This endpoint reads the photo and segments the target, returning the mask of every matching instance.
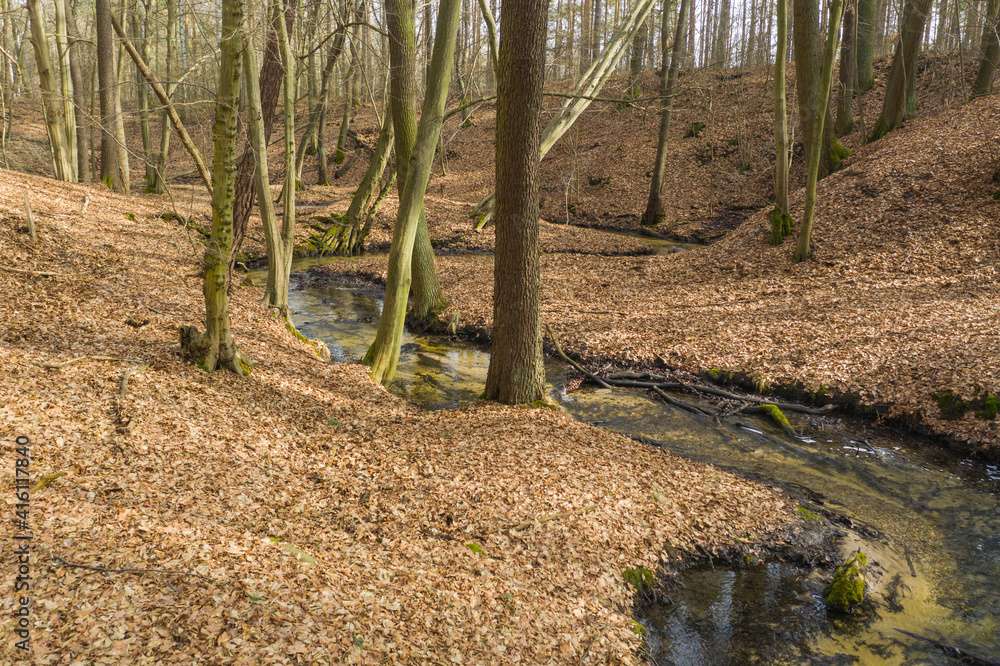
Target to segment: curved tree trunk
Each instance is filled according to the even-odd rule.
[[[419,128],[412,146],[412,158],[405,176],[405,186],[402,193],[389,256],[384,304],[375,338],[364,359],[371,368],[372,378],[381,383],[388,383],[394,377],[399,357],[408,294],[411,282],[411,261],[423,210],[423,201],[437,144],[439,139],[453,63],[461,0],[442,0],[439,8],[432,60]],[[399,79],[403,73],[401,52],[415,52],[412,6],[409,0],[389,0],[386,7],[392,58],[392,100],[397,139],[397,162],[403,162],[400,145],[409,151],[411,147],[398,140],[400,132],[413,115],[405,112]],[[415,83],[415,78],[410,76],[410,84]],[[410,74],[414,73],[411,60]]]

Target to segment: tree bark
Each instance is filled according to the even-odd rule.
[[[994,74],[1000,54],[1000,37],[997,32],[1000,28],[1000,0],[989,0],[987,15],[984,25],[981,44],[981,54],[977,74],[972,91],[973,97],[988,95],[992,93]]]
[[[275,111],[284,73],[279,50],[277,25],[278,17],[271,12],[259,82],[262,116],[265,141],[269,141],[276,115]],[[251,148],[247,147],[240,158],[236,178],[234,212],[234,247],[237,252],[242,244],[245,235],[247,223],[253,207],[255,194],[254,177],[256,156]],[[297,0],[285,0],[284,22],[288,33],[292,32],[298,4]],[[178,0],[167,0],[172,4]]]
[[[932,0],[907,0],[900,23],[901,27],[900,36],[896,44],[893,61],[888,79],[881,113],[869,137],[870,141],[876,140],[901,124],[908,115],[913,112],[912,94],[914,89],[917,63],[926,19],[932,4]]]
[[[241,375],[249,374],[250,366],[241,356],[234,341],[230,324],[227,279],[233,236],[233,209],[237,118],[240,90],[240,65],[242,46],[242,0],[222,0],[222,18],[219,74],[213,131],[213,163],[212,228],[203,260],[203,291],[206,307],[204,334],[189,326],[181,328],[181,345],[186,354],[208,373],[221,369],[227,369]]]
[[[775,208],[770,215],[771,229],[771,242],[776,245],[781,243],[792,231],[792,222],[789,212],[789,172],[788,119],[786,85],[786,72],[788,17],[787,8],[788,0],[777,0],[777,35],[774,74],[775,79],[774,86],[775,105],[774,118],[775,144]]]
[[[404,112],[405,102],[399,80],[403,74],[405,62],[399,59],[403,52],[415,50],[412,8],[410,0],[389,0],[386,7],[390,41],[392,102],[397,138],[397,162],[404,162],[400,146],[412,154],[401,197],[389,257],[384,304],[375,338],[364,359],[376,381],[386,384],[395,376],[406,312],[407,296],[411,282],[411,260],[423,209],[423,200],[440,134],[453,63],[461,0],[443,0],[439,6],[432,59],[419,127],[413,144],[400,143],[398,137],[413,114]],[[414,83],[412,63],[408,69],[410,82]],[[397,178],[404,181],[404,173]]]
[[[833,69],[843,8],[843,0],[831,0],[829,8],[828,33],[823,58],[818,102],[813,120],[817,130],[814,135],[817,140],[807,146],[808,153],[807,178],[803,218],[800,228],[796,253],[796,261],[804,261],[812,255],[811,236],[814,218],[817,186],[822,148],[818,141],[822,139],[832,89]]]
[[[119,103],[118,84],[113,37],[111,0],[96,0],[95,20],[97,31],[97,63],[101,124],[101,179],[110,189],[128,194],[129,184],[126,176],[127,166],[121,163],[123,147],[118,144],[119,134],[117,128],[122,120],[118,113]]]
[[[690,0],[681,0],[678,18],[675,27],[672,50],[669,54],[669,69],[665,64],[661,82],[661,107],[657,149],[646,207],[641,222],[643,226],[654,226],[663,222],[665,217],[662,196],[663,181],[665,177],[669,127],[672,105],[673,92],[680,64],[683,58],[685,40],[684,35],[686,14]],[[667,37],[670,15],[669,7],[665,5],[661,21],[661,41],[664,63],[668,61]]]
[[[793,54],[795,63],[796,81],[800,131],[804,145],[811,145],[815,140],[816,132],[821,132],[820,177],[827,175],[838,165],[840,159],[833,154],[834,143],[832,116],[828,108],[823,123],[818,125],[815,121],[815,111],[820,103],[821,86],[820,73],[823,47],[820,40],[819,25],[819,0],[793,0]]]
[[[501,36],[499,63],[495,168],[496,172],[496,244],[494,265],[493,326],[491,353],[485,392],[486,398],[508,404],[524,404],[542,400],[544,393],[544,370],[540,313],[541,285],[538,237],[539,233],[540,121],[544,76],[548,0],[505,0],[501,9]]]
[[[30,26],[31,40],[33,46],[39,78],[46,124],[49,137],[54,167],[55,177],[60,180],[68,181],[73,179],[75,167],[70,158],[70,153],[67,146],[63,105],[59,102],[59,96],[53,76],[49,51],[49,43],[45,31],[45,21],[41,0],[28,0],[27,6]]]
[[[165,0],[167,7],[167,24],[165,42],[166,54],[164,76],[166,83],[165,92],[168,100],[172,98],[174,90],[173,78],[175,69],[176,51],[175,45],[177,28],[177,6],[178,0]],[[171,121],[168,112],[166,104],[160,118],[160,130],[159,145],[154,176],[150,189],[155,193],[161,193],[165,191],[167,177],[166,173],[168,160],[171,133],[170,126]]]
[[[59,89],[62,100],[65,137],[65,146],[71,170],[68,180],[79,181],[78,170],[76,118],[73,108],[73,91],[70,60],[68,31],[65,4],[60,0],[54,0],[55,14],[55,40],[59,64]]]
[[[854,3],[857,0],[849,0],[843,14],[843,35],[841,43],[839,77],[839,94],[835,130],[836,135],[843,136],[851,132],[853,128],[853,107],[855,84],[857,76],[857,57],[856,53],[857,25]]]
[[[81,43],[74,10],[72,0],[55,0],[59,2],[64,2],[67,19],[67,26],[68,44],[70,51],[69,62],[73,88],[73,105],[76,123],[77,159],[77,174],[80,182],[88,182],[92,180],[93,176],[90,165],[90,123],[86,115],[85,87],[81,61],[82,56],[80,47]]]

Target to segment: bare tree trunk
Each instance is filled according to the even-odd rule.
[[[987,15],[984,25],[981,44],[982,45],[979,66],[972,93],[974,97],[992,94],[994,74],[1000,54],[1000,37],[997,32],[1000,28],[1000,0],[989,0]]]
[[[78,170],[76,118],[73,107],[73,91],[70,64],[69,42],[65,4],[60,0],[54,0],[55,14],[55,41],[59,64],[59,89],[62,101],[65,137],[65,146],[71,170],[68,180],[79,181]]]
[[[237,117],[240,89],[240,62],[242,46],[242,0],[222,0],[222,23],[218,88],[213,136],[213,165],[212,228],[203,260],[203,291],[206,305],[205,332],[201,333],[191,326],[181,327],[181,345],[187,356],[208,372],[226,368],[240,375],[250,374],[250,364],[242,358],[234,342],[230,324],[227,279],[233,236],[233,208]]]
[[[654,226],[663,222],[665,217],[662,198],[663,181],[665,177],[669,127],[672,105],[673,92],[681,60],[683,59],[685,19],[690,0],[681,0],[678,17],[675,28],[672,51],[669,55],[669,68],[665,67],[668,59],[667,44],[667,32],[669,28],[670,14],[669,8],[665,5],[661,20],[661,44],[663,52],[664,69],[661,81],[661,107],[657,149],[646,207],[641,222],[643,226]]]
[[[887,83],[882,111],[868,140],[876,140],[901,124],[908,114],[908,98],[911,97],[925,21],[933,0],[907,0],[901,20],[901,34],[897,42],[892,65]]]
[[[118,145],[119,137],[118,127],[122,120],[118,113],[119,103],[118,84],[113,37],[111,0],[96,0],[95,20],[97,31],[97,66],[100,91],[99,95],[101,115],[101,180],[110,188],[116,191],[128,193],[129,187],[126,174],[127,167],[121,163],[123,147]]]
[[[792,220],[789,213],[789,162],[788,119],[786,85],[786,72],[788,15],[787,8],[788,0],[777,0],[777,32],[774,77],[775,110],[774,114],[775,132],[775,207],[770,214],[771,232],[771,243],[777,245],[792,233]]]
[[[821,125],[814,123],[814,112],[818,105],[821,92],[820,70],[822,61],[822,45],[818,29],[819,23],[818,0],[793,0],[793,34],[797,97],[801,132],[804,145],[809,145],[815,140],[815,132],[821,131],[820,177],[825,176],[836,168],[843,156],[842,147],[834,138],[832,116],[829,107],[826,111],[827,115]]]
[[[811,236],[815,211],[816,193],[822,147],[823,130],[827,115],[832,86],[834,64],[843,7],[843,0],[831,0],[830,4],[826,44],[823,57],[819,96],[813,120],[815,124],[814,142],[807,146],[808,153],[807,178],[803,218],[800,228],[796,253],[796,261],[804,261],[812,255]]]
[[[66,144],[66,137],[63,105],[59,102],[59,93],[53,80],[52,69],[49,54],[49,43],[45,31],[44,13],[39,0],[27,0],[31,37],[40,83],[45,119],[49,137],[56,178],[60,180],[72,180],[75,168],[70,159],[70,153]]]
[[[69,62],[73,88],[73,105],[76,123],[77,159],[77,174],[80,182],[90,182],[93,178],[90,163],[90,122],[86,116],[85,87],[81,61],[81,45],[82,41],[79,36],[72,0],[55,0],[59,2],[64,2],[67,19],[67,31],[69,52]]]
[[[837,110],[835,132],[838,136],[843,136],[851,132],[853,128],[853,110],[854,92],[857,75],[856,33],[857,23],[854,5],[857,0],[848,0],[843,15],[843,36],[841,44],[839,76],[839,100]]]
[[[856,49],[857,57],[857,93],[864,93],[870,90],[874,85],[874,61],[878,0],[857,0],[857,22],[856,35],[857,45]]]
[[[277,25],[279,18],[271,12],[268,27],[264,54],[259,80],[264,136],[266,142],[270,140],[276,114],[276,107],[284,73],[279,50]],[[256,158],[253,149],[247,148],[243,153],[239,161],[235,191],[234,217],[235,249],[239,249],[245,236],[247,222],[254,204],[255,190],[253,180]],[[284,21],[288,34],[292,32],[298,4],[297,0],[287,0],[285,4]],[[178,0],[167,0],[172,4]]]
[[[539,130],[544,76],[548,0],[504,0],[501,11],[501,35],[498,91],[496,158],[496,243],[494,271],[492,352],[486,381],[485,398],[509,404],[528,404],[542,399],[544,394],[544,370],[540,311],[541,287],[538,234],[540,162],[539,153],[540,134]]]
[[[454,58],[456,35],[462,0],[442,0],[439,7],[431,69],[415,142],[402,146],[409,152],[412,145],[412,159],[405,176],[405,186],[401,196],[389,257],[384,304],[375,338],[364,359],[371,368],[372,378],[383,384],[392,380],[397,368],[411,277],[411,259],[423,210],[423,201],[441,128]],[[413,114],[406,111],[399,79],[414,70],[400,59],[415,51],[412,6],[408,0],[387,0],[386,11],[390,39],[392,104],[397,128],[397,163],[403,162],[398,135]],[[404,174],[400,174],[399,180],[404,180]]]

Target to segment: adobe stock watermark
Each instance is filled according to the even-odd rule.
[[[26,655],[30,649],[30,617],[32,604],[31,591],[31,564],[30,555],[32,536],[30,521],[30,482],[31,442],[27,436],[18,436],[16,440],[15,457],[15,528],[13,538],[17,560],[14,586],[15,600],[15,648]]]

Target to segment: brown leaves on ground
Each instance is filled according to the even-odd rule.
[[[641,640],[631,631],[631,594],[620,575],[627,566],[668,563],[696,548],[714,549],[760,538],[789,519],[784,497],[770,489],[585,425],[548,409],[516,409],[484,404],[453,412],[422,413],[370,382],[362,366],[323,364],[263,309],[257,289],[236,286],[232,308],[236,341],[256,366],[250,378],[204,373],[180,359],[176,327],[199,322],[203,311],[197,268],[203,246],[175,223],[158,219],[163,199],[119,197],[103,190],[0,171],[0,264],[23,272],[0,271],[0,380],[5,396],[0,413],[4,442],[24,433],[33,439],[32,477],[51,480],[32,495],[32,640],[35,663],[248,663],[523,662],[634,663]],[[28,192],[40,234],[35,245],[21,232],[20,200]],[[4,623],[0,662],[13,659],[12,623]],[[78,214],[85,192],[92,197],[87,216]],[[13,597],[7,595],[2,608],[9,616]],[[42,366],[79,358],[55,370]]]
[[[1000,395],[1000,204],[994,175],[1000,164],[1000,99],[991,96],[930,118],[918,119],[880,141],[861,148],[842,170],[820,182],[815,232],[816,259],[799,265],[792,262],[793,238],[780,247],[769,246],[766,211],[761,211],[717,244],[669,256],[610,258],[551,253],[543,256],[543,315],[568,348],[590,358],[642,365],[665,361],[688,370],[716,369],[753,375],[763,385],[801,385],[811,392],[856,395],[861,403],[948,437],[977,445],[990,455],[1000,455],[1000,420],[983,420],[970,413],[957,420],[943,419],[932,394],[947,389],[971,401],[985,392]],[[489,256],[443,257],[438,263],[452,310],[466,326],[490,327],[493,262]],[[373,257],[351,267],[380,273],[383,262]],[[794,218],[801,216],[801,192],[792,200]]]

